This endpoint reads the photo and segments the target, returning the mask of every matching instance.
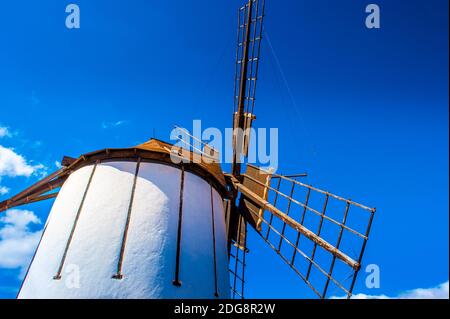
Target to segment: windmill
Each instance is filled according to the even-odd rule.
[[[255,118],[254,111],[264,16],[264,0],[249,0],[238,12],[236,67],[233,121],[233,160],[231,173],[224,173],[217,161],[197,162],[192,160],[199,155],[217,160],[217,151],[201,141],[195,146],[183,139],[183,149],[155,139],[134,147],[117,149],[105,149],[82,155],[77,158],[63,157],[62,168],[0,204],[0,213],[13,207],[56,198],[38,245],[19,292],[19,298],[244,298],[248,227],[252,228],[272,250],[296,273],[320,299],[343,293],[350,299],[358,275],[375,213],[374,209],[306,184],[301,181],[305,174],[283,175],[240,161],[247,156],[251,139],[249,133]]]

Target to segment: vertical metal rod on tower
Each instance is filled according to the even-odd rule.
[[[179,211],[177,231],[176,261],[175,270],[175,277],[173,281],[173,285],[177,287],[181,287],[180,274],[180,270],[181,240],[182,232],[183,210],[183,197],[184,193],[185,175],[185,169],[184,165],[181,165],[180,189],[179,198]]]
[[[62,271],[64,266],[68,251],[72,242],[73,237],[76,229],[81,212],[83,208],[84,204],[86,198],[92,182],[93,178],[97,168],[99,161],[97,161],[94,165],[91,172],[85,189],[83,195],[82,199],[77,211],[74,222],[72,226],[70,234],[66,244],[65,247],[61,261],[56,274],[53,278],[55,280],[60,280],[61,278]]]
[[[132,211],[136,188],[141,162],[141,157],[138,158],[136,165],[135,173],[132,186],[129,205],[128,207],[127,216],[123,233],[122,241],[117,269],[117,273],[112,276],[113,279],[119,279],[117,280],[123,279],[122,269],[127,239],[128,237],[128,232],[131,219],[131,215]]]

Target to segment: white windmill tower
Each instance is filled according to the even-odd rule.
[[[62,160],[63,168],[18,194],[0,204],[0,213],[10,208],[56,197],[37,248],[17,298],[244,298],[247,225],[252,226],[256,232],[307,285],[319,298],[326,298],[331,286],[351,298],[376,210],[298,181],[304,174],[287,176],[279,175],[248,164],[245,173],[241,173],[240,158],[247,155],[250,137],[241,133],[252,126],[264,14],[264,0],[250,0],[238,12],[238,36],[233,126],[240,129],[234,136],[232,173],[226,174],[214,159],[217,153],[207,145],[201,145],[201,149],[188,147],[188,151],[173,150],[173,145],[154,139],[135,147],[119,149],[106,149],[83,155],[76,159],[67,157]],[[191,161],[198,153],[210,159],[202,162]]]
[[[174,164],[171,159],[170,145],[155,139],[131,149],[107,149],[84,155],[76,160],[65,159],[66,167],[59,171],[52,182],[44,181],[33,187],[31,196],[27,193],[26,198],[30,199],[42,191],[62,185],[48,218],[42,238],[19,293],[18,298],[198,298],[229,297],[228,258],[223,199],[226,193],[225,181],[218,164]]]

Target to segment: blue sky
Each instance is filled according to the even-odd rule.
[[[395,296],[412,289],[433,287],[448,281],[449,264],[448,135],[448,1],[371,1],[381,6],[381,30],[369,30],[364,26],[366,1],[286,1],[267,0],[265,27],[282,68],[282,75],[266,41],[263,46],[256,110],[256,127],[278,127],[280,140],[279,169],[286,174],[308,171],[308,182],[378,209],[364,263],[380,265],[381,273],[381,289],[366,289],[362,275],[355,291],[367,294]],[[201,119],[204,126],[224,128],[231,124],[235,44],[236,9],[243,1],[157,1],[135,0],[128,1],[78,0],[81,11],[81,29],[66,30],[65,23],[67,1],[29,1],[2,2],[0,13],[0,127],[7,127],[9,134],[0,134],[0,144],[26,159],[21,176],[1,176],[0,185],[14,193],[35,181],[46,171],[39,163],[52,170],[63,155],[74,156],[105,147],[129,147],[154,136],[167,141],[174,123],[191,128],[193,119]],[[251,233],[247,289],[247,297],[279,297],[300,298],[310,295],[305,286],[255,235]],[[14,297],[20,284],[18,268],[4,267],[0,269],[0,297]],[[44,222],[52,203],[42,203],[22,208],[32,211]],[[43,226],[30,221],[28,232],[39,230]],[[26,167],[31,167],[34,172],[27,175]]]

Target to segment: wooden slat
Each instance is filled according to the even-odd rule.
[[[246,187],[235,178],[232,176],[230,176],[232,182],[235,188],[239,190],[243,194],[264,209],[270,212],[276,216],[285,223],[297,231],[316,244],[320,246],[341,260],[352,268],[356,270],[360,270],[360,264],[344,253],[299,223],[275,207],[266,200],[262,199],[261,197]]]
[[[268,186],[270,186],[270,180],[271,176],[270,172],[266,172],[255,166],[251,165],[247,165],[246,171],[243,177],[242,184],[254,193],[260,197],[267,200],[268,192]],[[250,225],[259,231],[261,230],[261,218],[257,218],[257,216],[263,217],[264,210],[256,203],[250,199],[243,196],[239,204],[239,209],[241,213],[245,216]],[[255,214],[246,211],[249,210]]]
[[[0,213],[8,209],[19,206],[38,201],[36,198],[40,195],[44,194],[55,189],[60,187],[65,181],[66,177],[60,177],[40,186],[34,189],[33,192],[28,193],[26,196],[17,200],[7,200],[1,203],[0,204]],[[42,196],[40,200],[44,200],[49,198]],[[48,197],[51,198],[53,197]]]
[[[8,202],[16,202],[28,196],[33,193],[38,189],[50,182],[52,180],[63,174],[65,170],[64,167],[40,180],[31,186],[27,188],[19,193],[15,195],[6,201],[0,203],[0,208],[3,203]]]

